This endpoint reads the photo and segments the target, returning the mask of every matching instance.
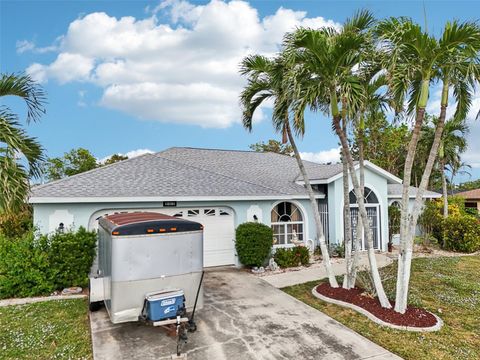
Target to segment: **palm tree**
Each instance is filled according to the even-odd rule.
[[[266,99],[274,99],[274,108],[272,119],[276,131],[282,132],[284,144],[288,138],[293,150],[299,168],[304,180],[311,204],[323,259],[331,287],[339,287],[332,269],[322,224],[320,217],[318,205],[305,168],[294,139],[291,129],[289,117],[289,110],[291,99],[286,88],[286,80],[288,71],[282,58],[278,57],[272,60],[260,55],[253,55],[245,58],[241,64],[241,73],[248,77],[248,82],[241,94],[240,100],[243,111],[243,125],[247,130],[251,131],[252,127],[252,119],[255,111]],[[296,122],[293,127],[298,133],[303,135],[304,129],[304,125]]]
[[[0,196],[0,211],[11,212],[18,210],[23,204],[28,194],[30,177],[38,178],[41,174],[41,163],[44,159],[43,154],[43,149],[34,137],[30,137],[22,128],[17,115],[13,113],[8,107],[1,105],[0,110],[0,151],[0,182],[2,186],[2,192]],[[0,97],[7,96],[16,96],[22,98],[27,106],[27,115],[26,122],[37,121],[44,112],[45,94],[40,86],[35,83],[28,75],[18,74],[3,74],[0,78]]]
[[[422,204],[422,198],[428,184],[431,172],[437,155],[445,120],[449,97],[449,88],[453,87],[457,105],[455,117],[464,118],[470,106],[472,94],[478,73],[479,30],[475,23],[447,23],[440,41],[426,32],[418,25],[407,18],[391,18],[380,23],[377,30],[382,46],[386,53],[390,90],[399,109],[408,93],[408,114],[415,114],[415,122],[405,161],[401,210],[400,243],[395,310],[404,314],[407,305],[414,232]],[[416,196],[413,210],[409,214],[408,205],[412,168],[424,118],[431,82],[438,79],[442,84],[442,93],[440,114],[435,133],[434,139]]]
[[[357,199],[360,214],[367,239],[367,250],[370,267],[377,295],[382,306],[387,308],[391,307],[383,287],[377,265],[373,245],[373,241],[364,200],[346,135],[342,129],[342,111],[339,107],[339,102],[348,106],[347,112],[352,112],[358,108],[364,96],[359,78],[355,73],[355,69],[362,64],[362,56],[372,45],[366,32],[375,20],[368,11],[361,11],[352,18],[348,20],[340,32],[333,28],[311,29],[300,28],[285,37],[286,51],[291,63],[303,69],[298,72],[308,80],[298,81],[299,87],[306,86],[301,95],[297,94],[298,99],[293,107],[296,118],[302,118],[305,102],[314,110],[321,110],[330,114],[332,118],[333,127],[339,138]]]

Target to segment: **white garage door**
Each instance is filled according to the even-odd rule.
[[[98,229],[98,217],[119,212],[148,211],[160,212],[164,214],[183,218],[200,223],[204,226],[204,266],[209,267],[216,266],[231,265],[235,263],[235,258],[234,241],[235,237],[234,232],[234,221],[233,210],[229,208],[217,207],[202,208],[196,207],[194,208],[175,208],[114,209],[100,211],[91,216],[89,227],[92,231]]]
[[[230,265],[234,264],[234,220],[233,211],[228,208],[202,208],[168,209],[164,208],[157,211],[170,215],[183,218],[201,223],[204,227],[204,266],[208,267],[215,266]]]

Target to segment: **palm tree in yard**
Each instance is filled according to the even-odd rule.
[[[386,53],[390,92],[400,108],[408,94],[408,107],[407,114],[411,115],[415,114],[415,120],[407,152],[404,171],[401,211],[400,239],[395,310],[403,314],[407,308],[408,290],[410,277],[414,232],[422,205],[422,198],[428,184],[431,172],[436,159],[445,122],[447,108],[449,101],[449,92],[451,88],[457,104],[455,118],[463,119],[468,112],[476,82],[479,77],[478,60],[480,45],[480,32],[476,23],[447,23],[440,39],[431,36],[418,25],[406,18],[392,18],[383,21],[378,25],[377,30],[383,49]],[[420,136],[431,85],[432,81],[439,81],[442,87],[440,113],[436,127],[433,141],[415,200],[413,210],[409,213],[409,189],[414,158]]]
[[[327,111],[332,118],[333,127],[339,138],[357,199],[359,211],[367,240],[367,253],[373,280],[380,303],[383,307],[390,308],[391,306],[385,293],[377,265],[373,245],[373,240],[364,199],[356,173],[346,134],[341,128],[342,109],[338,108],[340,104],[348,107],[347,113],[352,113],[354,109],[358,109],[364,97],[360,78],[355,73],[357,68],[362,65],[363,56],[371,47],[371,42],[366,32],[374,22],[373,16],[368,11],[361,11],[345,23],[341,31],[333,28],[311,29],[301,28],[286,36],[285,43],[290,62],[303,69],[302,75],[306,77],[306,81],[298,82],[301,86],[307,86],[298,102],[299,106],[293,106],[297,118],[303,117],[303,109],[302,104],[307,103],[313,110],[325,110],[324,105],[328,106]]]
[[[241,94],[240,100],[243,111],[243,126],[251,132],[253,115],[256,110],[266,99],[274,99],[274,108],[272,116],[272,120],[276,131],[282,133],[284,142],[288,139],[293,149],[294,155],[304,180],[311,204],[323,259],[331,287],[339,287],[332,269],[324,234],[323,227],[320,217],[318,205],[305,168],[295,142],[290,123],[289,111],[291,102],[291,97],[286,89],[288,85],[288,78],[289,70],[280,56],[274,59],[269,59],[263,56],[257,55],[245,57],[241,64],[241,71],[242,75],[247,76],[248,82]],[[303,122],[293,122],[294,130],[299,134],[303,135],[304,130],[304,126]]]
[[[0,211],[7,212],[13,212],[22,207],[28,194],[30,177],[39,177],[41,172],[41,163],[44,159],[42,147],[34,137],[30,137],[22,128],[17,115],[13,113],[9,107],[2,105],[0,109],[0,181],[2,188],[0,196]],[[45,95],[42,89],[27,75],[4,74],[0,76],[0,97],[9,96],[15,96],[24,100],[27,106],[27,115],[26,122],[37,121],[44,112]]]

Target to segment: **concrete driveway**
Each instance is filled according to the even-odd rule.
[[[183,348],[190,360],[257,359],[401,359],[349,329],[322,313],[289,296],[261,279],[241,271],[231,269],[206,272],[204,281],[205,301],[204,307],[197,315],[198,331],[189,335],[189,341]],[[111,324],[105,310],[91,314],[91,321],[94,356],[96,360],[107,359],[169,359],[176,349],[176,341],[168,337],[159,329],[132,323],[115,325]]]

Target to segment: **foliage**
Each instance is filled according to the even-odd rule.
[[[480,221],[474,217],[469,215],[461,215],[457,216],[450,216],[446,219],[444,219],[443,228],[443,233],[445,249],[469,253],[475,252],[480,250]]]
[[[345,243],[343,242],[340,244],[333,244],[329,246],[330,254],[333,257],[345,258]]]
[[[456,189],[460,191],[466,191],[470,190],[479,189],[480,187],[480,179],[476,179],[476,180],[469,181],[459,184]]]
[[[128,158],[128,156],[120,154],[114,154],[104,162],[103,165],[109,165],[120,161],[127,160]]]
[[[364,158],[383,168],[396,176],[403,177],[403,165],[405,160],[406,146],[410,138],[410,132],[408,128],[405,124],[400,124],[390,123],[383,112],[377,112],[366,115],[363,135],[365,144],[364,149]],[[358,157],[358,138],[354,137],[351,147],[353,156]]]
[[[303,302],[329,316],[381,346],[407,360],[424,360],[437,359],[454,360],[458,359],[475,360],[480,358],[480,342],[478,322],[480,318],[480,283],[478,279],[480,275],[480,257],[476,256],[460,257],[420,258],[412,260],[412,279],[409,300],[411,305],[421,307],[435,313],[442,318],[445,324],[441,331],[422,333],[403,331],[387,328],[376,324],[364,316],[350,309],[326,303],[314,297],[311,292],[312,288],[317,285],[319,281],[314,281],[281,289]],[[396,285],[394,277],[389,280],[385,280],[385,287],[388,294],[393,297]],[[390,271],[395,274],[397,270],[395,262],[388,267],[381,269],[383,279],[385,271]]]
[[[20,238],[12,239],[0,235],[0,298],[36,296],[48,294],[55,290],[71,286],[87,286],[88,276],[95,255],[96,233],[86,231],[82,226],[77,232],[57,233],[49,236],[45,235],[36,237],[33,231],[30,231]]]
[[[62,157],[50,158],[46,161],[45,168],[46,176],[48,180],[57,180],[65,177],[70,176],[94,169],[98,167],[97,160],[90,152],[89,150],[82,148],[77,148],[65,153]]]
[[[21,125],[18,116],[7,106],[0,105],[0,182],[2,189],[0,196],[0,211],[14,213],[22,208],[27,197],[30,186],[29,177],[38,178],[41,174],[41,164],[44,159],[42,146],[38,142],[36,138],[28,135]],[[0,97],[7,96],[16,96],[24,100],[27,107],[27,124],[31,121],[37,121],[44,112],[45,94],[42,88],[27,75],[21,74],[1,74],[0,79]]]
[[[33,228],[33,220],[32,207],[28,205],[24,205],[23,207],[16,212],[6,213],[0,213],[0,236],[2,235],[8,238],[13,238],[20,237],[24,234],[29,231]]]
[[[267,143],[261,142],[256,143],[249,146],[250,149],[255,151],[258,152],[271,152],[290,156],[293,152],[293,150],[292,146],[287,143],[282,143],[276,140],[270,139]]]
[[[423,210],[418,220],[418,224],[421,231],[423,237],[424,245],[429,245],[430,240],[432,236],[436,241],[441,242],[443,236],[442,231],[443,218],[441,212],[442,206],[442,202],[434,200],[430,200],[425,203]]]
[[[274,255],[274,259],[280,268],[296,267],[301,265],[305,266],[309,266],[309,249],[305,246],[296,246],[291,248],[283,248],[281,247],[276,249]]]
[[[90,332],[87,303],[85,299],[47,301],[23,305],[0,307],[0,358],[6,360],[60,359],[93,359]]]
[[[399,207],[392,204],[388,208],[388,215],[389,237],[389,243],[392,243],[393,235],[398,234],[400,230],[400,218],[401,214],[400,209]]]
[[[246,222],[238,226],[236,230],[236,240],[235,244],[237,253],[240,261],[244,266],[262,266],[270,254],[273,243],[273,233],[270,227],[261,223],[253,222]]]

